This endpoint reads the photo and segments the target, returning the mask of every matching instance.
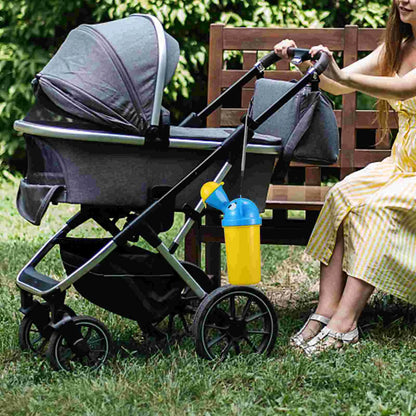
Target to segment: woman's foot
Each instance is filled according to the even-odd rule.
[[[321,330],[317,335],[302,346],[302,348],[306,355],[311,356],[319,354],[324,351],[331,349],[340,349],[347,345],[356,345],[359,341],[359,335],[358,328],[356,327],[350,331],[346,332],[338,332],[332,329],[328,325]]]
[[[306,322],[300,330],[296,334],[291,337],[290,341],[290,345],[297,347],[301,347],[306,344],[309,340],[313,339],[328,323],[331,319],[320,314],[312,313]]]

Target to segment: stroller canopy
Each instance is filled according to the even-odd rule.
[[[179,46],[176,40],[166,33],[161,24],[154,16],[135,14],[123,19],[97,25],[82,25],[71,31],[64,43],[50,61],[37,76],[37,85],[56,106],[72,115],[99,125],[109,126],[144,136],[149,126],[158,126],[162,109],[163,90],[172,78],[179,60]]]

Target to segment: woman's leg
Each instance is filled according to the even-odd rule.
[[[328,322],[328,327],[333,330],[342,333],[350,332],[357,327],[357,322],[368,300],[375,287],[362,280],[349,276],[348,276],[344,290],[338,306],[329,323]]]
[[[335,247],[332,255],[330,261],[327,266],[321,263],[320,278],[319,303],[315,313],[331,318],[335,313],[337,309],[344,290],[347,277],[345,273],[342,270],[343,249],[344,245],[342,223],[338,231]],[[309,339],[318,333],[322,328],[322,324],[317,321],[311,320],[304,329],[302,334],[305,339]]]
[[[316,313],[331,318],[337,309],[345,287],[347,276],[342,269],[342,264],[344,248],[343,228],[342,223],[338,230],[335,247],[330,260],[327,266],[321,263],[320,280],[319,301]]]

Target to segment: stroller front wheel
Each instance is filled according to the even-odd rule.
[[[278,330],[277,314],[268,298],[259,290],[249,286],[236,286],[228,285],[215,290],[204,298],[197,311],[194,320],[193,329],[197,353],[202,357],[210,360],[217,359],[223,360],[230,355],[257,353],[270,353],[274,346]]]
[[[56,370],[62,370],[71,371],[78,367],[88,367],[95,370],[102,366],[111,354],[113,347],[113,342],[108,330],[103,323],[94,318],[86,316],[78,316],[73,318],[74,324],[79,327],[82,336],[88,347],[88,354],[78,355],[61,333],[56,331],[51,334],[47,355],[52,367]]]
[[[18,335],[20,348],[24,351],[30,351],[36,354],[45,355],[47,348],[47,344],[52,333],[52,329],[49,325],[51,319],[50,312],[50,308],[48,304],[44,303],[39,305],[39,307],[26,314],[19,325],[19,331]],[[75,312],[69,307],[64,305],[59,309],[62,314],[66,313],[71,316],[76,316]]]

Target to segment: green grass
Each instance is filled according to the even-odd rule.
[[[117,355],[97,374],[84,370],[71,374],[52,371],[44,358],[21,352],[18,345],[17,331],[21,316],[19,312],[19,294],[14,282],[18,272],[37,249],[74,211],[77,207],[57,206],[51,207],[41,226],[35,227],[25,222],[17,213],[14,206],[17,183],[2,182],[0,193],[0,415],[188,415],[273,415],[283,413],[293,415],[416,415],[416,334],[414,322],[415,311],[389,297],[375,295],[365,313],[362,323],[366,329],[359,347],[339,352],[328,352],[315,359],[308,359],[288,348],[288,338],[301,324],[303,319],[316,304],[318,265],[305,255],[301,247],[267,246],[262,247],[263,271],[262,287],[276,306],[279,314],[280,332],[275,349],[270,357],[252,355],[230,359],[220,364],[201,360],[195,353],[192,340],[187,339],[165,351],[146,355],[141,347],[141,335],[134,323],[91,305],[71,290],[67,302],[77,313],[95,316],[108,326],[118,346]],[[43,266],[48,273],[59,276],[60,264],[56,253],[49,257]],[[85,233],[98,234],[93,225],[89,225]],[[175,226],[177,230],[182,219],[178,217]]]

